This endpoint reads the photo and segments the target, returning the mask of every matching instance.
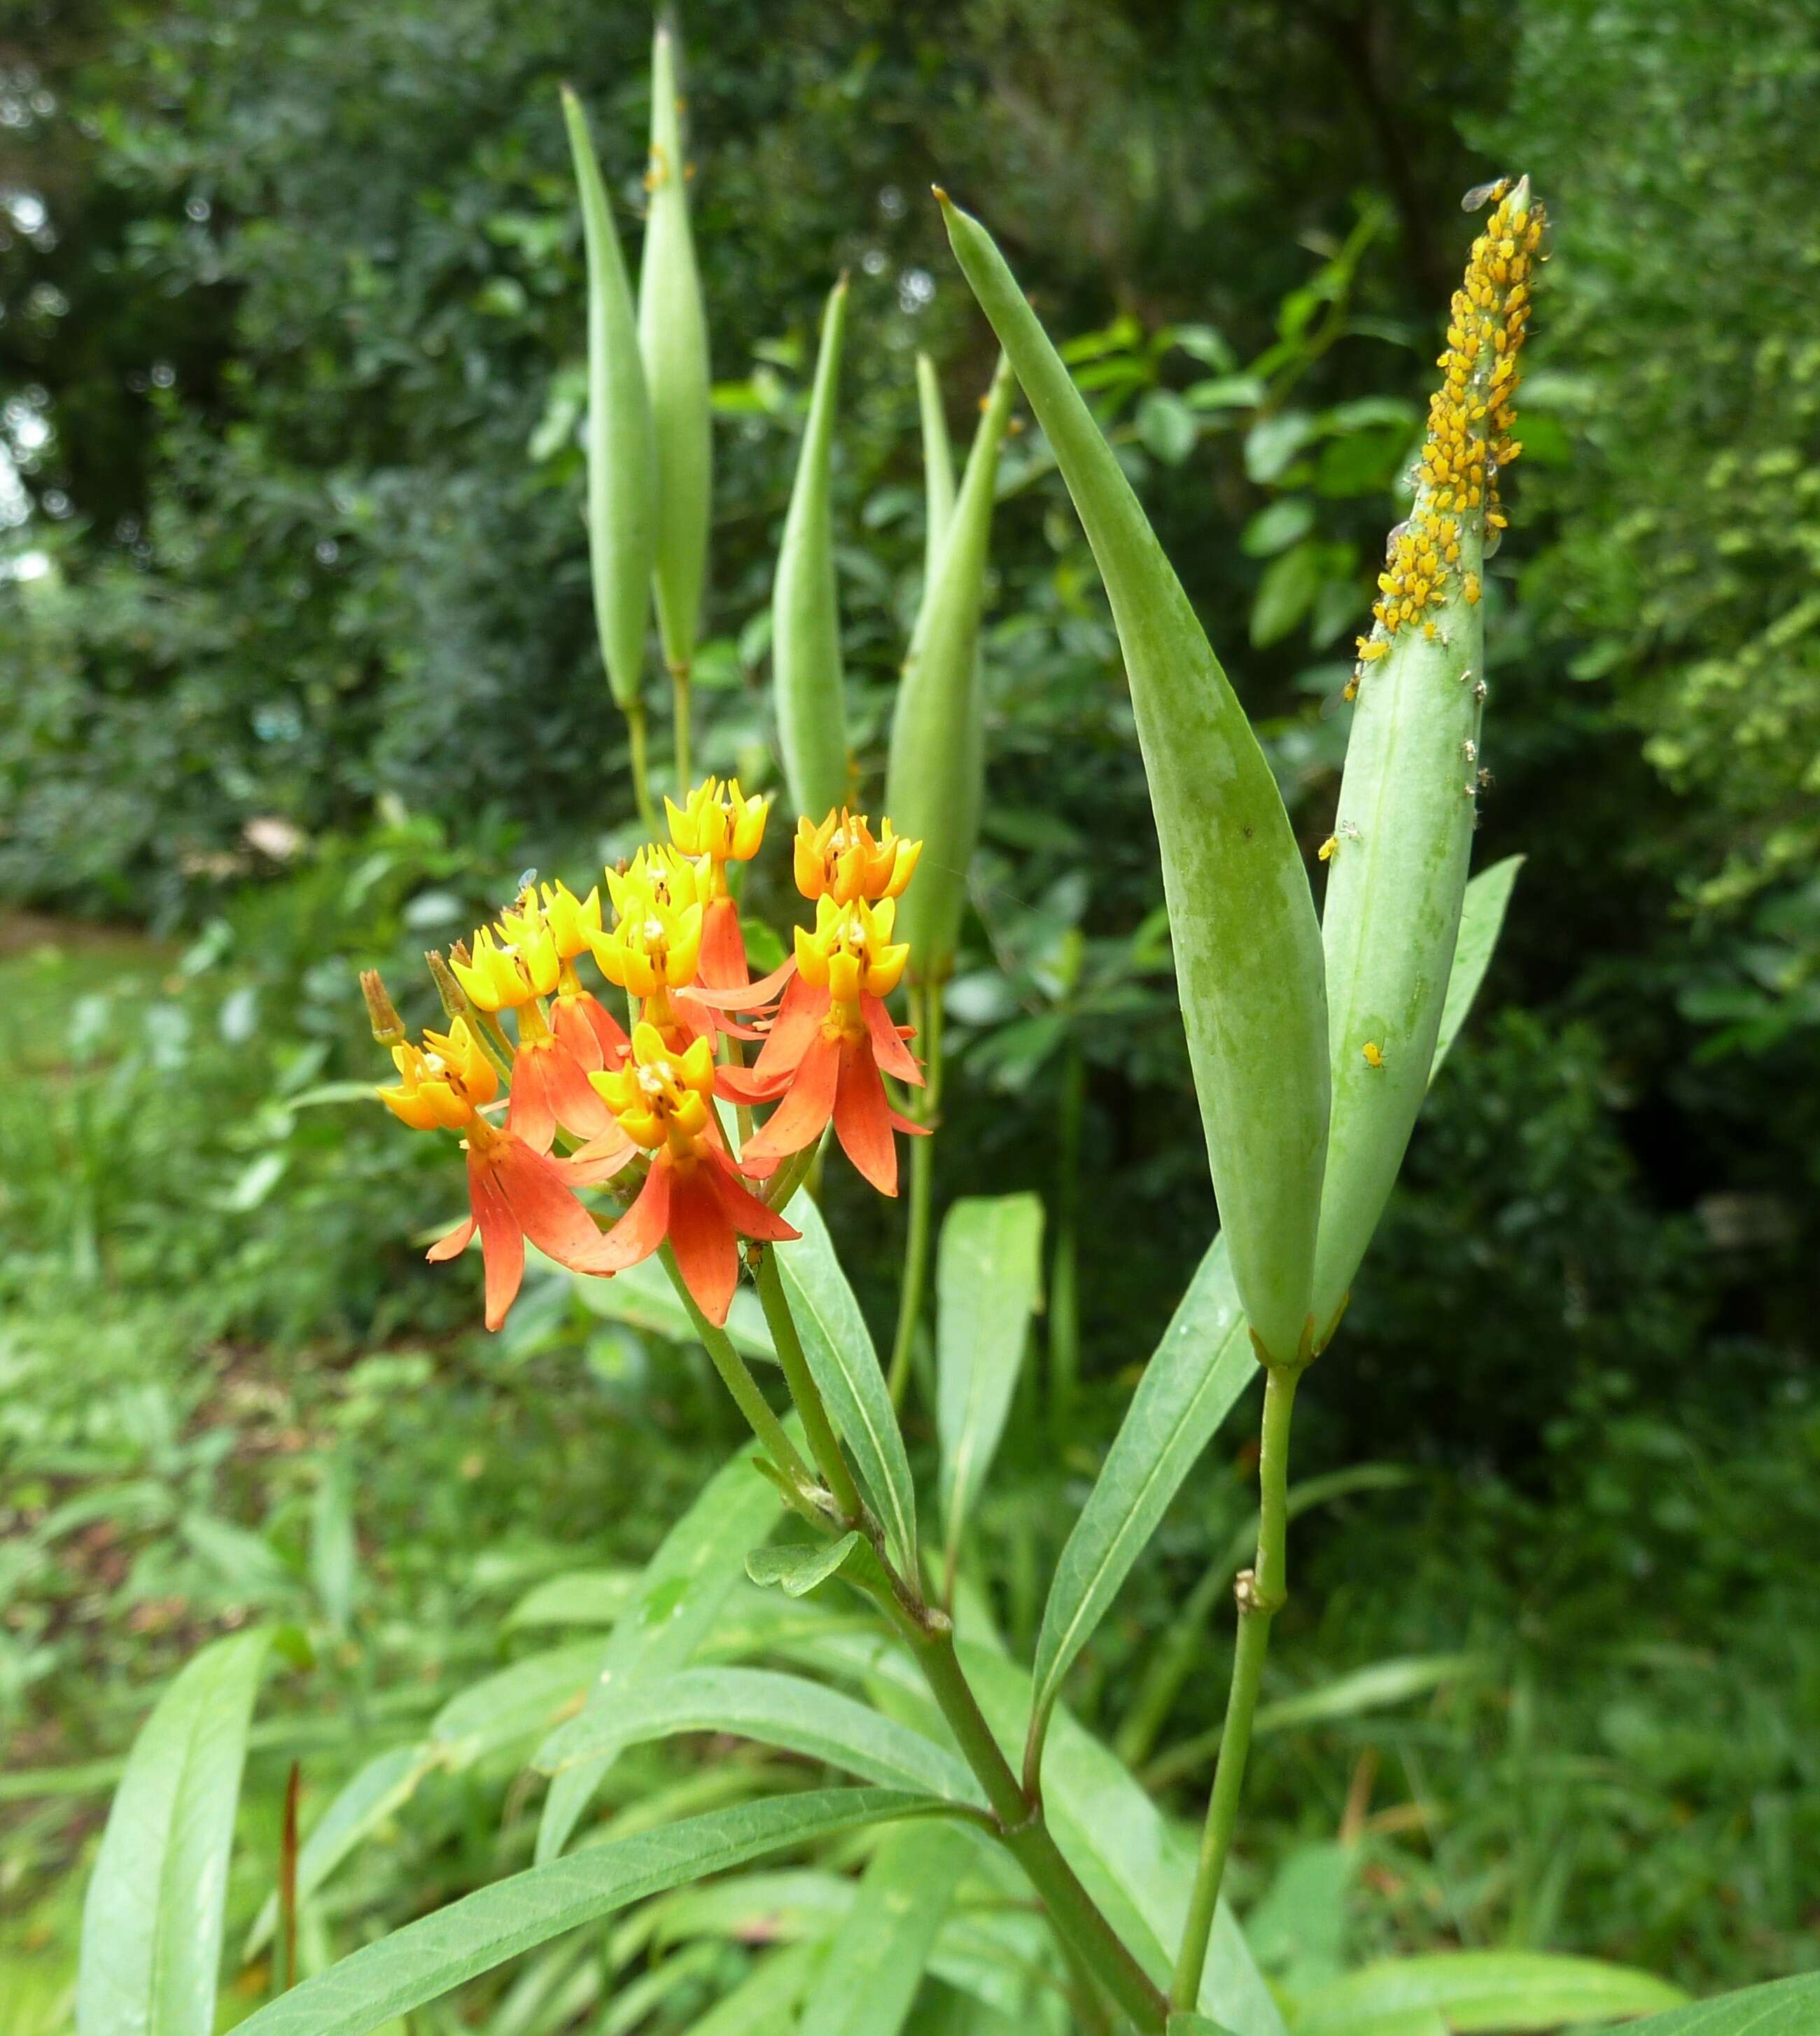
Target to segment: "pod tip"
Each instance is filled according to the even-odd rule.
[[[938,184],[931,184],[932,193],[938,204],[945,209],[950,208],[951,202],[944,189]]]

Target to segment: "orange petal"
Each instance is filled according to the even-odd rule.
[[[923,1073],[904,1043],[903,1036],[893,1022],[882,1000],[869,995],[862,995],[860,1005],[878,1067],[912,1086],[923,1086]]]
[[[484,1269],[485,1322],[488,1330],[497,1330],[502,1325],[522,1284],[524,1261],[522,1231],[492,1166],[494,1148],[484,1158],[470,1149],[467,1163],[473,1211],[481,1239]]]
[[[725,1322],[738,1273],[738,1249],[733,1226],[717,1193],[712,1160],[700,1163],[687,1174],[678,1174],[672,1186],[669,1224],[669,1239],[682,1279],[704,1315],[718,1326]]]
[[[616,1122],[609,1130],[584,1144],[567,1158],[552,1155],[549,1163],[566,1184],[576,1188],[595,1186],[616,1175],[629,1163],[638,1148]]]
[[[578,1272],[596,1272],[608,1269],[600,1263],[606,1241],[593,1218],[574,1195],[551,1160],[509,1135],[490,1155],[492,1170],[524,1235],[556,1261]]]
[[[722,896],[710,900],[704,911],[698,969],[700,983],[713,989],[748,991],[752,985],[737,903],[731,897]]]
[[[474,1235],[477,1226],[474,1218],[471,1216],[431,1246],[426,1253],[426,1258],[431,1262],[443,1262],[458,1257],[465,1250]]]
[[[724,1099],[744,1104],[767,1103],[777,1100],[789,1086],[791,1078],[788,1073],[769,1076],[759,1073],[756,1069],[725,1064],[715,1069],[714,1093]]]
[[[844,1151],[857,1170],[880,1193],[894,1197],[898,1192],[898,1167],[891,1123],[891,1113],[869,1039],[842,1046],[834,1114],[835,1133]]]
[[[744,1236],[771,1241],[789,1241],[801,1235],[780,1214],[750,1193],[728,1164],[710,1161],[705,1169],[722,1209],[737,1232]]]
[[[623,1270],[650,1256],[663,1242],[669,1218],[673,1175],[667,1155],[659,1155],[635,1201],[606,1235],[599,1269],[609,1272]]]
[[[552,1009],[552,1030],[584,1069],[616,1069],[623,1065],[629,1048],[627,1036],[614,1016],[590,993],[584,991],[556,999]]]
[[[797,1065],[792,1086],[765,1125],[744,1146],[745,1159],[772,1162],[806,1146],[819,1136],[835,1110],[841,1069],[841,1043],[818,1035]]]
[[[720,1009],[744,1010],[756,1009],[774,1001],[796,975],[797,964],[793,956],[786,959],[779,968],[763,978],[738,989],[718,989],[698,984],[689,993],[697,1001]]]
[[[893,1130],[913,1136],[925,1137],[931,1135],[934,1128],[932,1125],[918,1122],[892,1109],[888,1113]]]
[[[540,1154],[550,1151],[558,1122],[548,1089],[544,1053],[539,1047],[522,1047],[514,1058],[507,1118],[508,1129],[528,1148]]]
[[[597,1091],[589,1082],[585,1068],[559,1040],[536,1050],[544,1064],[546,1092],[557,1120],[565,1129],[587,1139],[605,1134],[615,1124],[614,1116]]]
[[[767,1075],[795,1069],[815,1039],[830,1006],[831,996],[827,988],[816,989],[798,978],[786,993],[755,1066]]]

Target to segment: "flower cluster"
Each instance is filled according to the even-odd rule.
[[[756,857],[766,831],[767,804],[711,777],[667,813],[670,837],[604,873],[609,922],[598,885],[581,897],[562,884],[528,881],[517,899],[434,970],[449,1011],[448,1030],[409,1041],[376,975],[363,978],[376,1037],[390,1048],[399,1080],[377,1094],[413,1129],[457,1132],[467,1156],[471,1216],[429,1250],[432,1261],[455,1257],[478,1232],[484,1261],[487,1326],[499,1328],[521,1286],[526,1239],[575,1272],[609,1276],[669,1246],[688,1291],[709,1320],[724,1324],[738,1276],[740,1241],[779,1242],[797,1235],[780,1212],[797,1176],[780,1163],[818,1140],[828,1125],[861,1174],[886,1194],[898,1189],[894,1132],[921,1130],[891,1107],[884,1076],[918,1086],[923,1077],[884,1001],[901,981],[909,950],[892,940],[896,901],[911,878],[921,846],[844,809],[798,825],[793,858],[797,887],[816,911],[782,968],[753,982],[727,865]],[[627,1000],[625,1024],[581,979],[583,956]],[[771,1114],[736,1149],[721,1105]],[[621,1205],[605,1227],[580,1195],[605,1186]],[[739,1042],[761,1043],[750,1069]]]

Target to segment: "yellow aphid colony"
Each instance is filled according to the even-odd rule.
[[[1522,450],[1511,436],[1518,375],[1517,362],[1530,313],[1530,281],[1545,224],[1543,209],[1529,194],[1526,179],[1513,187],[1507,179],[1488,188],[1496,209],[1473,246],[1464,281],[1453,298],[1445,349],[1438,360],[1443,378],[1432,399],[1411,516],[1394,530],[1373,609],[1376,628],[1357,643],[1359,666],[1347,692],[1353,697],[1365,665],[1386,655],[1396,632],[1419,623],[1430,641],[1438,633],[1432,613],[1452,597],[1469,519],[1482,518],[1488,551],[1506,523],[1499,499],[1499,477]],[[1468,570],[1460,586],[1468,604],[1479,599],[1479,577]]]

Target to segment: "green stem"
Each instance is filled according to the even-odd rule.
[[[1261,1431],[1259,1534],[1255,1567],[1236,1579],[1238,1629],[1225,1724],[1196,1875],[1170,1997],[1174,2008],[1192,2011],[1196,2003],[1223,1878],[1235,1828],[1257,1704],[1273,1617],[1287,1600],[1287,1453],[1298,1369],[1274,1366],[1268,1369]]]
[[[963,1755],[991,1804],[997,1834],[1023,1867],[1059,1933],[1093,1973],[1124,2012],[1143,2030],[1160,2033],[1166,2019],[1167,2004],[1087,1892],[1055,1843],[1039,1809],[1031,1808],[978,1704],[956,1655],[951,1623],[944,1614],[925,1612],[921,1618],[892,1595],[877,1599],[904,1638]]]
[[[702,1312],[682,1278],[669,1244],[661,1246],[661,1259],[676,1291],[688,1313],[697,1334],[737,1406],[779,1471],[793,1484],[804,1491],[812,1490],[816,1480],[764,1397],[748,1367],[724,1331],[710,1322]]]
[[[759,1254],[756,1281],[776,1352],[802,1421],[811,1450],[843,1519],[850,1526],[861,1523],[865,1516],[863,1502],[806,1359],[772,1250],[767,1249]]]
[[[641,824],[648,835],[656,838],[660,831],[649,784],[646,712],[642,697],[628,704],[625,710],[628,732],[631,773],[636,806]]]
[[[679,802],[686,799],[691,786],[691,672],[689,665],[672,666],[673,716],[673,736]]]
[[[906,1392],[926,1278],[930,1238],[933,1189],[933,1135],[911,1139],[908,1218],[898,1319],[888,1374],[889,1391],[894,1408],[901,1408]],[[940,984],[912,982],[910,992],[911,1019],[925,1048],[925,1084],[914,1098],[916,1122],[933,1127],[939,1105],[942,1071],[942,998]]]

